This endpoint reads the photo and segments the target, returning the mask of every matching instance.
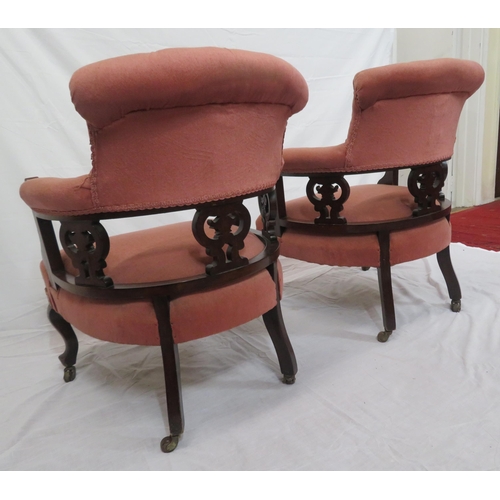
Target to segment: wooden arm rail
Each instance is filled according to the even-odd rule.
[[[268,213],[277,214],[276,219],[280,234],[288,228],[310,232],[315,225],[314,232],[320,234],[334,234],[341,235],[371,233],[382,231],[397,231],[426,224],[443,217],[448,217],[451,212],[451,204],[445,197],[442,191],[448,170],[447,163],[443,161],[427,165],[412,166],[408,179],[408,190],[414,197],[417,208],[413,210],[412,217],[388,220],[365,222],[350,222],[340,215],[350,194],[350,186],[344,176],[349,173],[327,173],[310,176],[306,188],[306,196],[320,215],[312,221],[301,221],[290,219],[286,214],[285,202],[283,190],[277,190],[277,199],[274,203],[275,209]],[[397,185],[399,167],[387,171],[380,180],[379,184]],[[265,229],[267,225],[264,212],[262,216]],[[307,174],[296,174],[303,177]],[[295,175],[287,173],[288,177]]]
[[[264,232],[250,230],[250,214],[242,202],[244,198],[266,196],[268,192],[260,192],[243,197],[195,206],[127,212],[94,214],[86,216],[64,216],[60,218],[53,214],[34,213],[41,242],[43,260],[53,288],[59,287],[77,295],[92,298],[121,299],[141,299],[163,296],[173,298],[225,285],[253,275],[267,268],[277,260],[279,252],[279,241]],[[165,281],[126,284],[114,283],[111,277],[105,275],[106,259],[110,249],[110,242],[107,232],[101,223],[101,219],[124,218],[196,208],[192,224],[193,235],[197,242],[205,248],[207,254],[213,258],[213,262],[206,266],[206,274]],[[244,248],[244,240],[250,231],[257,236],[265,246],[258,255],[250,259],[241,256],[239,252]],[[53,221],[61,221],[59,234],[62,248],[71,260],[73,265],[79,271],[77,276],[68,273],[64,266],[54,230]],[[216,232],[211,238],[205,231],[205,223]]]
[[[340,224],[317,224],[313,221],[308,222],[291,220],[290,218],[280,219],[281,232],[283,232],[288,228],[292,228],[297,231],[302,231],[309,233],[312,231],[317,234],[332,235],[348,235],[372,233],[383,231],[397,231],[416,227],[427,224],[444,217],[448,217],[451,212],[451,204],[448,199],[441,203],[439,211],[430,212],[416,217],[410,217],[385,221],[381,221]]]

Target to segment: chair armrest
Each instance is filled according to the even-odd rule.
[[[62,288],[74,294],[94,298],[121,298],[140,299],[164,293],[177,296],[249,276],[270,266],[278,258],[279,242],[268,235],[253,231],[253,238],[258,237],[263,245],[258,254],[251,254],[248,258],[239,253],[245,246],[250,227],[250,214],[243,204],[244,197],[194,206],[174,208],[175,210],[196,209],[192,224],[193,237],[203,249],[202,252],[212,258],[205,266],[205,273],[201,270],[197,273],[156,280],[152,280],[114,283],[110,276],[105,275],[106,261],[110,248],[110,238],[100,221],[104,219],[125,218],[172,211],[172,208],[124,212],[116,212],[71,216],[58,216],[34,212],[35,220],[39,230],[44,266],[53,289]],[[60,221],[59,244],[54,229],[53,221]],[[252,197],[264,194],[255,192]],[[60,245],[66,256],[62,255]]]
[[[90,177],[89,174],[73,178],[31,178],[26,180],[20,187],[20,195],[24,202],[35,212],[57,216],[60,215],[68,215],[84,213],[90,214],[95,211],[92,195]]]
[[[289,148],[284,150],[284,167],[281,175],[293,175],[304,176],[337,172],[345,172],[346,143],[337,146],[309,148]]]

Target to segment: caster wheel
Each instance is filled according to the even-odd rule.
[[[175,450],[178,444],[179,440],[179,436],[171,436],[171,435],[162,439],[161,444],[161,448],[162,452],[167,453],[169,453]]]
[[[69,382],[73,381],[76,377],[76,370],[75,366],[69,366],[71,367],[66,367],[64,370],[64,380],[65,382]]]
[[[377,340],[382,343],[388,342],[387,341],[392,333],[392,331],[381,331],[377,336]]]
[[[456,301],[451,301],[451,310],[456,313],[461,311],[461,300],[454,300]]]
[[[367,266],[363,266],[362,268],[361,266],[362,271],[367,271],[371,268]]]
[[[295,376],[296,375],[284,375],[282,381],[285,384],[290,385],[294,384],[296,379]]]

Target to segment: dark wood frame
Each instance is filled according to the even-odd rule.
[[[293,385],[297,369],[296,359],[286,331],[281,312],[277,261],[279,253],[279,241],[271,232],[251,230],[264,244],[264,250],[250,260],[240,257],[239,252],[243,247],[243,241],[250,229],[250,219],[242,200],[257,196],[261,202],[266,197],[276,199],[273,189],[221,201],[187,206],[125,212],[110,212],[73,216],[63,216],[33,212],[41,243],[43,261],[53,289],[59,288],[80,296],[95,299],[151,300],[157,317],[164,370],[169,428],[169,435],[161,441],[161,450],[168,453],[174,450],[184,429],[178,349],[174,341],[170,321],[170,302],[179,297],[206,290],[212,290],[243,280],[264,270],[269,272],[276,285],[277,305],[262,316],[276,351],[284,383]],[[194,237],[206,249],[206,253],[213,258],[213,262],[207,266],[205,274],[174,280],[151,283],[118,284],[105,274],[106,260],[110,247],[110,241],[101,221],[108,219],[125,218],[171,212],[189,209],[196,209],[192,225]],[[78,341],[71,324],[49,306],[48,315],[50,321],[63,337],[65,344],[65,351],[59,358],[65,367],[64,379],[67,383],[76,377],[75,365],[78,351]],[[65,270],[53,225],[54,221],[61,222],[60,241],[63,248],[79,271],[79,275],[75,277]],[[203,232],[206,221],[215,228],[215,235],[212,239]],[[236,231],[230,231],[233,225],[239,226]]]
[[[377,269],[381,300],[384,329],[376,338],[381,342],[386,342],[396,327],[395,311],[392,287],[390,253],[390,233],[429,224],[442,218],[450,220],[451,204],[444,196],[442,190],[447,174],[447,164],[443,161],[432,164],[412,166],[408,179],[408,188],[418,206],[410,217],[366,223],[351,223],[341,216],[343,205],[349,197],[350,189],[345,177],[354,172],[317,173],[313,175],[303,174],[283,174],[291,176],[310,177],[305,193],[319,215],[317,219],[305,222],[287,218],[283,182],[281,177],[276,187],[276,221],[273,226],[273,231],[279,236],[289,229],[298,232],[315,235],[350,236],[373,234],[378,238],[380,250],[380,263]],[[451,301],[451,310],[458,313],[461,308],[461,293],[460,286],[451,262],[449,246],[436,254],[439,266],[444,276]],[[394,168],[386,171],[378,184],[398,185],[398,176],[400,168]],[[316,197],[312,192],[311,185],[323,184],[317,191],[322,197]],[[263,214],[264,229],[268,228]],[[340,196],[335,196],[340,189]]]

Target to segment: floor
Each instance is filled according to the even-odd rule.
[[[452,236],[452,241],[462,243],[467,245],[480,247],[489,250],[500,251],[500,212],[500,199],[480,206],[453,211],[451,217],[451,221],[453,229]]]
[[[434,257],[394,267],[393,274],[398,328],[386,344],[377,342],[375,337],[382,325],[376,271],[325,267],[284,259],[285,285],[283,312],[300,367],[295,385],[281,384],[276,357],[261,320],[213,337],[180,345],[186,430],[174,453],[162,454],[159,444],[165,433],[165,401],[159,348],[124,346],[98,342],[82,334],[76,381],[65,384],[57,357],[62,351],[62,341],[45,318],[46,303],[41,288],[34,301],[4,310],[0,348],[0,401],[0,470],[384,470],[500,470],[500,272],[500,253],[452,244],[452,258],[464,292],[462,312],[451,313],[445,286]]]

